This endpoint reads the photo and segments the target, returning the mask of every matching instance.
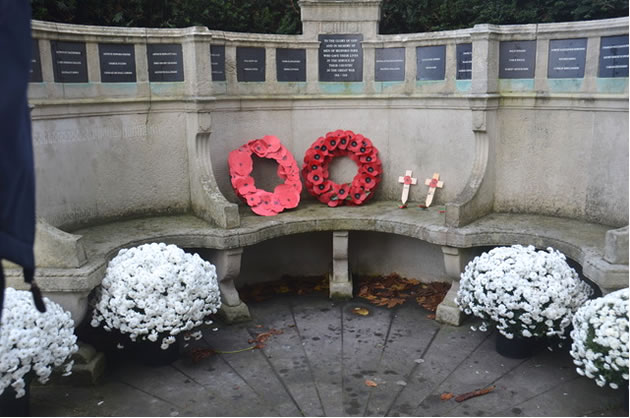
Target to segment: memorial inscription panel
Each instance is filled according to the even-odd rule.
[[[503,41],[500,43],[499,74],[499,78],[506,79],[525,79],[534,78],[535,72],[536,41],[532,40],[525,40],[523,41]]]
[[[98,44],[100,62],[101,82],[136,82],[135,50],[133,44]]]
[[[587,41],[587,38],[578,38],[574,39],[570,39],[550,40],[549,48],[548,69],[548,78],[583,78],[585,69]]]
[[[211,72],[212,81],[226,81],[225,66],[225,45],[210,45],[210,50]]]
[[[461,44],[456,44],[456,80],[468,80],[472,79],[472,43],[465,43]]]
[[[404,81],[405,77],[405,48],[379,48],[375,49],[375,81]]]
[[[416,79],[424,81],[440,80],[444,80],[445,76],[445,45],[441,45],[437,46],[416,47],[417,65],[417,70]]]
[[[50,41],[53,64],[54,80],[60,83],[73,83],[88,82],[86,51],[85,43],[75,42]]]
[[[629,73],[628,69],[629,61],[629,35],[618,36],[602,37],[600,47],[599,70],[599,77],[605,78],[624,77],[628,77]]]
[[[32,39],[31,63],[30,74],[29,82],[42,82],[43,80],[42,76],[41,61],[39,46],[39,43],[37,39]]]
[[[236,51],[237,69],[237,80],[240,82],[265,82],[265,48],[257,47],[237,47]]]
[[[363,73],[363,50],[362,48],[363,34],[326,34],[317,36],[320,43],[319,52],[319,82],[333,82],[337,81],[346,82],[361,82]]]
[[[296,49],[276,48],[276,65],[277,81],[282,82],[302,82],[306,81],[306,49]]]
[[[149,82],[179,82],[184,81],[184,73],[182,51],[182,46],[179,44],[147,44],[147,50],[149,77]]]

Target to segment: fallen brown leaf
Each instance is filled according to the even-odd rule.
[[[444,401],[445,400],[449,400],[454,397],[454,394],[450,392],[446,392],[448,393],[443,393],[440,395],[440,399]]]
[[[358,281],[359,289],[358,296],[365,299],[378,306],[383,306],[389,308],[404,304],[409,298],[413,296],[421,306],[430,311],[434,312],[442,301],[450,287],[449,283],[436,282],[428,283],[422,283],[418,280],[405,278],[395,273],[389,275],[372,277],[368,276],[359,276]]]
[[[366,380],[365,381],[365,385],[369,387],[377,387],[378,385],[377,383],[372,380],[368,380],[370,379]]]
[[[260,333],[256,335],[253,339],[249,339],[248,342],[249,344],[255,343],[255,347],[253,348],[260,349],[261,349],[265,347],[265,343],[272,335],[276,335],[283,334],[283,330],[273,329],[273,328],[269,330],[270,331]]]
[[[481,389],[479,389],[474,391],[461,394],[455,397],[455,401],[458,402],[462,402],[466,400],[474,397],[481,396],[487,394],[491,392],[495,389],[494,385]]]
[[[437,282],[430,282],[432,283],[422,284],[418,290],[416,300],[421,306],[430,311],[435,312],[438,306],[442,301],[446,295],[451,286],[451,283]]]
[[[436,316],[435,314],[430,314],[426,316],[428,317],[426,318],[433,320],[437,317]]]
[[[366,316],[369,314],[369,310],[365,308],[357,307],[356,306],[353,310],[353,313],[358,314],[356,315]]]
[[[196,363],[217,353],[216,352],[216,351],[212,349],[206,348],[194,348],[196,349],[191,349],[188,353],[194,363]]]

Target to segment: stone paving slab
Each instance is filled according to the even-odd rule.
[[[287,391],[287,389],[266,356],[259,350],[230,354],[221,354],[220,357],[245,381],[261,395],[279,416],[301,416],[300,411],[295,401]],[[227,326],[219,322],[214,329],[218,329],[217,332],[206,332],[203,339],[214,349],[222,351],[236,351],[252,345],[247,343],[251,336],[247,329],[252,323]]]
[[[296,325],[297,330],[301,336],[302,344],[310,363],[315,385],[322,400],[322,406],[326,416],[344,416],[344,407],[343,394],[341,390],[343,377],[342,346],[342,304],[325,299],[313,298],[304,303],[293,303],[291,307]]]
[[[575,373],[569,354],[565,351],[548,352],[544,350],[525,360],[509,360],[494,351],[494,335],[470,330],[471,319],[461,328],[440,324],[426,317],[430,313],[411,302],[393,309],[375,307],[360,299],[337,302],[318,296],[281,296],[265,302],[250,304],[253,320],[245,324],[227,325],[218,321],[204,329],[204,340],[188,343],[175,363],[162,367],[145,367],[124,359],[110,362],[107,374],[99,385],[78,387],[58,384],[32,386],[32,415],[38,416],[406,416],[628,416],[627,393],[598,387],[590,380]],[[212,355],[195,363],[186,352],[192,348],[209,348],[224,352],[250,347],[247,341],[272,328],[281,330],[282,334],[272,335],[261,349]],[[497,385],[491,394],[461,402],[439,400],[442,392],[462,393],[488,386]],[[369,309],[369,315],[361,316],[352,312],[356,306]],[[376,387],[366,386],[366,378],[375,381]]]

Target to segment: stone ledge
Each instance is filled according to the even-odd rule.
[[[389,233],[419,239],[435,245],[463,248],[519,244],[535,246],[539,248],[554,247],[582,265],[584,275],[602,288],[604,293],[627,286],[628,264],[611,264],[604,259],[606,234],[610,227],[569,219],[535,215],[493,213],[460,228],[444,226],[444,215],[436,206],[423,210],[412,205],[406,210],[399,210],[397,202],[387,201],[376,201],[360,207],[331,208],[315,202],[305,202],[296,210],[286,212],[273,217],[260,217],[252,214],[248,207],[241,207],[241,226],[233,229],[225,229],[214,226],[192,215],[151,217],[122,221],[70,231],[82,239],[88,261],[79,268],[39,268],[36,273],[42,291],[54,297],[55,293],[69,294],[76,293],[84,294],[98,285],[102,279],[107,262],[121,249],[146,243],[159,241],[187,248],[207,248],[220,250],[241,248],[286,235],[320,231],[368,231]],[[9,286],[23,287],[19,269],[7,269],[7,277]]]

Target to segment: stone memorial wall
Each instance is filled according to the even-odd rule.
[[[566,216],[616,226],[628,224],[628,18],[583,22],[511,26],[479,25],[469,29],[431,33],[379,35],[380,0],[364,0],[347,9],[346,2],[304,0],[302,4],[303,35],[269,35],[223,32],[200,27],[175,29],[108,28],[33,21],[34,40],[30,90],[38,181],[38,213],[55,226],[73,226],[142,213],[174,213],[203,208],[209,180],[228,201],[237,202],[227,175],[227,153],[248,141],[266,135],[278,136],[298,160],[314,140],[331,130],[347,129],[367,135],[381,151],[384,173],[376,199],[398,200],[400,191],[396,180],[406,168],[426,178],[439,171],[447,186],[436,196],[436,205],[448,203],[464,192],[479,169],[493,170],[491,206],[496,210]],[[490,167],[479,167],[479,154],[491,152]],[[355,171],[353,167],[339,167],[339,177]],[[419,187],[409,197],[421,200]],[[74,168],[63,162],[76,161]]]

